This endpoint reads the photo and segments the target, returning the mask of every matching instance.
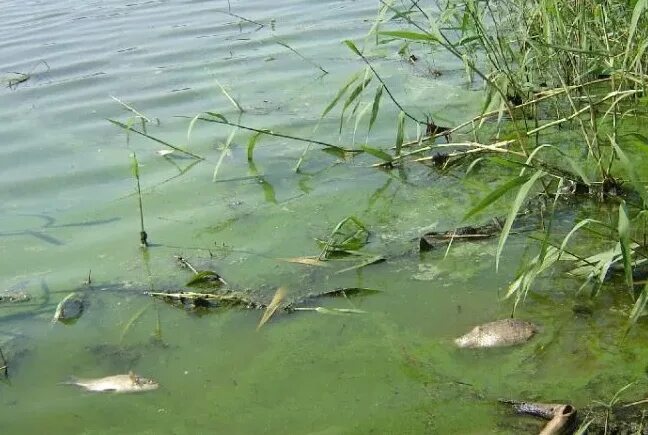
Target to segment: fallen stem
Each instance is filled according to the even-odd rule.
[[[338,149],[338,150],[349,153],[363,153],[364,150],[348,149],[329,143],[321,141],[293,136],[281,133],[272,132],[265,129],[258,129],[227,121],[198,117],[198,120],[232,126],[250,131],[263,133],[268,135],[297,141],[318,144],[330,148]],[[176,116],[182,118],[193,119],[193,118],[186,116]]]

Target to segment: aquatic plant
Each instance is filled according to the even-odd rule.
[[[397,130],[400,139],[404,123],[415,123],[418,139],[406,144],[397,139],[392,154],[387,150],[365,150],[382,161],[378,165],[390,167],[407,162],[433,160],[443,146],[452,146],[451,158],[462,158],[473,177],[478,166],[502,167],[504,174],[517,167],[519,173],[504,182],[464,215],[466,221],[512,193],[514,198],[500,233],[495,263],[497,269],[512,226],[522,207],[533,197],[540,195],[551,198],[547,220],[536,256],[526,262],[505,295],[515,298],[515,306],[525,298],[535,278],[561,260],[574,261],[586,282],[594,284],[597,293],[615,263],[622,265],[626,282],[635,304],[630,317],[632,325],[641,314],[648,300],[648,286],[635,295],[632,276],[633,268],[648,259],[646,250],[645,217],[648,205],[648,194],[633,162],[638,156],[637,147],[648,145],[648,138],[635,128],[647,116],[645,91],[648,83],[648,22],[646,1],[574,2],[509,0],[498,3],[449,0],[439,3],[439,10],[425,9],[420,2],[383,1],[379,15],[370,33],[380,45],[400,43],[399,52],[444,50],[458,59],[465,67],[467,81],[472,86],[483,86],[485,95],[481,113],[470,121],[439,132],[430,117],[424,121],[406,111],[405,104],[394,101],[400,112]],[[590,218],[577,223],[568,234],[557,240],[551,225],[559,198],[568,193],[587,195],[616,205],[619,209],[617,222],[604,222]],[[568,249],[569,242],[577,231],[586,229],[603,235],[602,251],[594,255],[579,255]],[[470,137],[472,141],[438,144],[434,140],[447,134]],[[379,77],[363,52],[352,41],[345,44],[369,66],[375,77]],[[449,156],[443,155],[444,166]]]
[[[205,112],[190,118],[187,138],[198,121],[233,127],[214,170],[214,180],[236,132],[251,131],[246,155],[255,176],[254,151],[260,137],[277,137],[307,143],[294,169],[298,171],[311,146],[318,145],[342,158],[363,153],[378,160],[373,166],[389,169],[413,163],[431,164],[436,170],[463,167],[468,177],[478,177],[482,169],[503,174],[500,185],[465,213],[464,221],[475,218],[506,198],[513,198],[500,229],[494,266],[498,269],[515,221],[533,198],[542,207],[541,232],[530,236],[539,243],[534,254],[524,261],[505,295],[514,299],[514,308],[525,299],[537,278],[560,262],[570,261],[595,296],[615,269],[621,267],[634,306],[629,318],[634,325],[648,303],[648,284],[637,293],[632,270],[648,260],[646,222],[648,199],[642,172],[635,163],[648,141],[648,135],[638,128],[648,116],[646,89],[648,82],[648,0],[563,2],[556,0],[504,0],[496,3],[471,0],[444,0],[430,7],[414,0],[405,1],[381,0],[380,10],[362,46],[348,39],[344,44],[363,64],[363,68],[349,77],[322,112],[320,121],[338,111],[338,132],[353,127],[353,145],[345,147],[316,137],[319,121],[308,138],[245,125],[240,119],[234,122],[217,112]],[[453,56],[464,69],[467,85],[473,90],[483,90],[484,100],[480,111],[468,121],[448,126],[439,125],[433,113],[409,108],[378,72],[371,55],[372,46],[393,47],[407,62],[416,63],[440,50]],[[575,223],[568,233],[554,225],[556,211],[562,207],[562,197],[595,199],[618,208],[617,219],[605,221],[592,216]],[[368,136],[385,104],[392,104],[397,110],[394,142],[386,146],[369,145]],[[572,242],[582,230],[594,234],[601,240],[597,253],[580,253]],[[115,120],[117,126],[142,135],[198,159],[202,158]],[[367,123],[367,141],[355,147],[355,135],[361,123]],[[330,239],[317,259],[303,257],[303,263],[319,264],[330,252]],[[226,99],[242,114],[244,108],[218,83]],[[416,131],[415,140],[406,140],[408,132]]]
[[[147,238],[148,236],[144,226],[144,220],[142,200],[139,171],[139,164],[135,153],[131,154],[132,162],[132,172],[136,182],[137,193],[138,199],[138,206],[140,221],[140,243],[143,248],[148,247],[148,243]]]

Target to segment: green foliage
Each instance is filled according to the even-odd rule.
[[[319,241],[322,246],[322,250],[318,259],[325,259],[336,253],[348,253],[348,251],[356,251],[364,246],[368,242],[369,233],[364,224],[354,216],[350,216],[340,221],[335,227],[329,236],[326,241]]]
[[[499,263],[503,248],[509,235],[512,225],[520,210],[520,209],[529,196],[531,189],[535,184],[538,179],[545,175],[544,171],[539,170],[531,176],[520,188],[511,206],[506,220],[502,229],[498,244],[496,255],[496,269],[499,269]]]
[[[257,142],[261,136],[262,135],[266,133],[267,132],[260,131],[259,132],[255,132],[250,138],[248,141],[247,148],[247,160],[252,162],[253,158],[254,149],[255,147]]]

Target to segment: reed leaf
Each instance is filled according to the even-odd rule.
[[[331,102],[327,105],[322,114],[320,118],[324,118],[336,105],[352,84],[356,82],[360,78],[361,72],[358,72],[351,77],[339,90]]]
[[[346,110],[366,88],[372,80],[373,76],[370,76],[367,78],[354,89],[348,97],[344,104],[343,109],[343,114]]]
[[[631,312],[629,320],[630,324],[628,330],[634,325],[642,314],[645,308],[648,301],[648,283],[646,283],[640,295],[635,302],[635,303]]]
[[[623,258],[624,270],[626,283],[631,291],[633,287],[632,264],[632,253],[630,245],[630,223],[625,208],[625,202],[622,202],[619,206],[618,229],[619,242],[621,246],[621,250]]]
[[[234,107],[241,113],[245,112],[245,111],[238,101],[231,96],[224,87],[219,81],[215,79],[216,84],[217,84],[221,91]]]
[[[285,287],[279,287],[275,293],[271,301],[268,305],[257,327],[257,331],[269,320],[279,307],[281,303],[285,298],[287,292]]]
[[[199,160],[204,160],[204,158],[200,156],[183,149],[180,147],[171,144],[167,142],[145,133],[139,131],[132,128],[127,125],[117,121],[110,119],[106,119],[111,123],[129,132],[133,132],[170,148],[179,152],[187,155]]]
[[[496,253],[496,270],[499,270],[499,263],[504,246],[510,232],[513,223],[520,209],[527,198],[532,187],[538,179],[545,175],[545,171],[539,170],[528,179],[520,188],[509,210],[509,213],[501,232]]]
[[[212,117],[217,118],[224,122],[224,123],[228,124],[229,122],[222,114],[214,112],[209,112],[209,111],[204,113]]]
[[[362,148],[365,152],[384,161],[385,162],[392,162],[394,158],[389,154],[379,149],[367,146],[368,145],[363,145]]]
[[[361,52],[360,51],[352,41],[348,40],[344,40],[343,43],[355,53],[356,55],[361,56],[362,56]]]
[[[265,134],[265,132],[261,131],[257,132],[255,132],[250,138],[248,141],[247,148],[247,160],[252,162],[253,158],[253,154],[256,144],[259,139],[261,135]]]
[[[397,122],[397,134],[395,146],[395,154],[397,158],[401,155],[401,151],[404,139],[405,112],[400,111]]]
[[[373,102],[371,115],[369,124],[368,131],[372,131],[371,130],[377,117],[384,87],[382,84],[381,86],[377,88],[374,98]]]
[[[627,67],[627,61],[637,28],[640,19],[642,14],[648,9],[648,0],[638,0],[634,6],[627,37],[626,49],[624,55],[624,59],[623,64],[624,68]]]
[[[627,173],[630,182],[633,186],[642,199],[644,206],[648,206],[648,193],[644,184],[640,180],[637,175],[634,167],[627,156],[623,151],[618,145],[612,136],[608,136],[609,140],[613,147],[615,152],[616,153],[623,168]]]
[[[497,188],[484,198],[464,216],[462,220],[465,221],[483,210],[492,204],[505,194],[516,187],[528,181],[530,177],[526,175],[522,175],[513,178]]]
[[[357,114],[355,118],[356,118],[354,125],[353,136],[353,142],[355,145],[355,141],[356,133],[358,129],[360,123],[364,118],[368,111],[371,106],[371,103],[366,103],[362,108]]]
[[[588,218],[581,221],[576,224],[564,238],[562,242],[560,247],[560,251],[563,252],[565,249],[568,243],[571,238],[578,230],[586,225],[593,223],[600,223],[600,221]]]
[[[219,158],[215,166],[213,174],[212,181],[216,181],[217,176],[224,159],[229,153],[231,144],[238,130],[238,127],[234,127],[230,133],[225,143],[223,144]]]
[[[187,131],[187,144],[190,145],[191,143],[191,134],[196,123],[202,115],[202,113],[199,113],[192,118],[189,124]]]
[[[395,38],[414,41],[423,42],[439,42],[438,38],[431,34],[427,33],[414,32],[410,31],[396,30],[398,31],[381,31],[377,33],[384,36],[389,36]]]

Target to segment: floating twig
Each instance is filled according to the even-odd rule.
[[[116,97],[111,95],[110,97],[129,111],[133,113],[136,117],[144,120],[149,123],[150,123],[154,122],[149,118],[131,106]],[[159,121],[158,119],[158,123],[159,125]]]
[[[182,302],[186,300],[193,301],[208,301],[210,300],[227,303],[235,305],[244,305],[251,308],[264,308],[265,305],[255,302],[239,292],[233,292],[220,294],[189,292],[168,293],[162,292],[147,292],[143,293],[150,296]]]
[[[308,311],[317,312],[323,314],[366,314],[367,312],[363,310],[355,309],[332,308],[318,307],[296,307],[291,309],[293,311]]]
[[[265,27],[265,25],[256,21],[249,19],[231,12],[231,9],[226,12],[224,11],[218,11],[220,12],[227,15],[237,18],[245,22],[247,22],[251,24],[257,25],[258,27],[255,31],[261,30],[261,28]],[[228,0],[228,10],[230,6]]]
[[[139,131],[123,123],[110,119],[106,119],[111,123],[129,132],[133,132],[140,135],[159,143],[170,148],[179,152],[187,155],[199,160],[206,160],[200,156],[185,150],[179,147],[157,138],[148,134],[144,132]]]
[[[191,270],[194,274],[198,274],[198,271],[190,264],[188,260],[181,256],[174,256],[181,265],[182,266],[187,268]]]

